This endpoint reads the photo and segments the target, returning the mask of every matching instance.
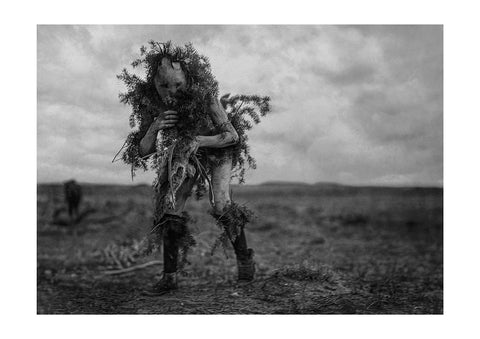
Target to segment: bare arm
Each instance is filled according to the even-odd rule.
[[[227,114],[217,99],[214,99],[210,107],[210,115],[214,124],[223,132],[212,136],[197,136],[199,147],[222,148],[236,144],[239,138],[238,134],[228,119]],[[175,126],[178,120],[177,112],[173,111],[165,111],[160,114],[153,122],[148,129],[145,135],[140,142],[139,152],[142,157],[155,152],[156,140],[158,131],[167,128]]]
[[[154,152],[155,152],[155,142],[159,129],[152,123],[146,133],[144,137],[141,139],[140,144],[139,150],[140,156],[144,157],[145,156]]]
[[[223,132],[219,134],[211,136],[197,136],[197,140],[199,143],[199,147],[222,148],[233,145],[237,143],[239,138],[238,134],[228,119],[227,114],[216,97],[210,107],[210,115],[215,125],[220,128]]]
[[[156,141],[158,132],[163,129],[172,127],[176,124],[178,120],[176,111],[170,111],[163,111],[152,123],[149,127],[145,135],[140,142],[139,152],[142,157],[155,152]]]

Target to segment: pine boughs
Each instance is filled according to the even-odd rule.
[[[212,246],[211,253],[213,255],[218,246],[222,245],[226,255],[226,249],[229,245],[229,242],[234,242],[239,235],[241,231],[245,226],[248,223],[254,218],[254,213],[245,206],[232,201],[225,207],[220,215],[215,214],[212,210],[211,214],[216,220],[216,225],[223,231],[221,233]]]
[[[182,47],[174,47],[170,41],[166,43],[161,43],[150,41],[148,47],[142,46],[140,50],[141,57],[132,62],[132,68],[144,67],[146,75],[145,79],[130,73],[125,68],[117,77],[125,83],[127,91],[119,95],[121,102],[132,107],[132,112],[129,119],[131,128],[138,127],[138,130],[131,132],[127,139],[122,156],[123,161],[132,166],[132,171],[138,168],[147,169],[147,159],[142,158],[139,153],[139,144],[150,125],[160,112],[170,109],[176,110],[181,118],[176,128],[164,132],[168,140],[168,133],[174,133],[176,137],[185,140],[190,140],[199,135],[199,131],[207,126],[211,125],[208,112],[212,99],[218,97],[218,84],[212,73],[208,58],[198,53],[190,43]],[[188,90],[180,96],[175,98],[167,98],[166,103],[161,100],[155,88],[154,79],[159,65],[164,57],[168,57],[173,62],[179,62],[186,75]]]
[[[221,126],[214,127],[209,117],[208,111],[212,100],[218,97],[218,84],[212,73],[208,58],[198,53],[191,43],[181,47],[174,46],[171,42],[163,43],[150,41],[148,46],[142,46],[140,50],[140,57],[131,63],[132,68],[144,67],[145,79],[124,69],[117,77],[125,83],[127,91],[119,95],[121,102],[132,107],[132,112],[129,119],[130,126],[136,129],[128,135],[121,157],[123,161],[132,166],[132,177],[136,169],[148,170],[149,160],[140,156],[139,149],[140,142],[150,125],[160,112],[169,109],[176,110],[181,118],[176,128],[171,131],[165,131],[168,139],[168,132],[186,141],[191,140],[206,128],[212,130],[212,134],[219,134],[223,132]],[[210,175],[212,168],[219,164],[226,155],[231,156],[233,163],[233,176],[237,178],[239,183],[245,183],[244,175],[248,168],[256,169],[256,163],[250,152],[247,133],[264,116],[270,111],[269,97],[261,97],[257,95],[235,95],[225,94],[220,100],[239,136],[239,142],[235,145],[220,149],[201,149],[198,155],[206,167],[206,174]],[[179,62],[186,75],[188,86],[188,91],[179,97],[162,102],[155,88],[154,78],[160,63],[163,57],[167,57],[173,62]],[[197,197],[203,196],[206,184],[200,183],[197,187]],[[208,155],[216,155],[213,159]],[[155,167],[154,161],[151,166]]]
[[[221,97],[220,101],[227,112],[229,119],[239,136],[239,142],[235,145],[228,147],[223,151],[232,155],[233,176],[237,178],[239,183],[242,184],[245,182],[245,173],[248,168],[256,169],[256,161],[250,153],[250,148],[248,144],[248,137],[247,132],[253,128],[253,124],[260,124],[260,117],[264,117],[270,110],[269,102],[270,98],[266,96],[262,97],[255,95],[237,95],[231,96],[227,94]]]

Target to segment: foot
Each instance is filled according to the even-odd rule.
[[[142,292],[143,295],[152,296],[159,296],[167,293],[178,288],[176,277],[176,273],[164,273],[164,275],[161,280],[149,288],[147,289]]]
[[[248,256],[247,256],[243,258],[237,258],[238,274],[238,281],[241,282],[246,282],[251,281],[254,279],[255,269],[255,263],[253,259],[253,255],[254,253],[252,249],[248,249]]]

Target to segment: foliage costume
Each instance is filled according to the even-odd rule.
[[[151,231],[148,251],[156,250],[163,243],[164,263],[164,277],[157,286],[159,293],[176,287],[175,273],[185,263],[188,250],[195,242],[187,227],[188,214],[181,211],[185,198],[194,190],[197,198],[204,196],[207,192],[212,206],[211,212],[223,232],[213,245],[212,252],[220,244],[225,246],[231,243],[237,256],[239,280],[252,280],[254,272],[253,250],[247,248],[244,230],[245,224],[251,220],[253,214],[244,206],[240,206],[231,200],[229,186],[231,178],[236,177],[243,184],[246,167],[255,168],[255,160],[250,156],[246,132],[263,116],[269,112],[269,98],[252,95],[225,95],[218,101],[218,84],[211,72],[209,61],[189,44],[182,47],[174,47],[170,42],[162,43],[151,41],[148,48],[141,46],[141,57],[132,63],[132,67],[145,66],[146,80],[130,73],[125,68],[118,77],[127,85],[127,92],[120,94],[121,101],[131,106],[130,127],[140,126],[129,134],[123,148],[122,160],[131,165],[133,178],[135,169],[152,167],[156,172],[156,178],[153,184],[154,194],[154,224]],[[158,134],[155,153],[144,157],[140,156],[140,143],[147,130],[159,113],[166,110],[176,110],[180,119],[175,127],[161,130]],[[158,75],[163,67],[172,67],[185,75],[188,89],[173,97],[159,95],[162,85]],[[198,147],[197,135],[225,135],[233,127],[239,137],[235,144],[221,148]],[[226,113],[225,120],[216,119],[211,110],[212,105],[218,105]]]

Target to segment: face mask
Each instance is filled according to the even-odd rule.
[[[178,96],[187,89],[187,83],[186,79],[185,74],[181,68],[180,63],[176,62],[171,62],[168,58],[164,57],[161,61],[154,79],[154,83],[157,91],[161,98],[165,102],[170,100],[168,99],[174,98]]]

